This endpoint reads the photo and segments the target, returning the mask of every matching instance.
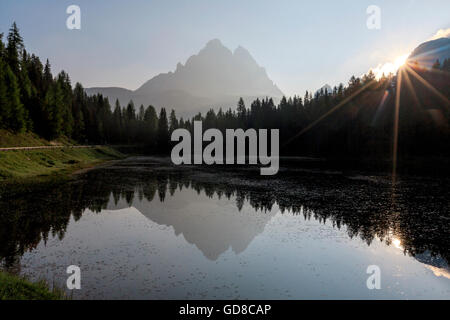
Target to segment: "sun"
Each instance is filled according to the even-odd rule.
[[[394,65],[397,70],[406,63],[406,62],[408,58],[409,54],[405,54],[400,56],[395,59]]]
[[[392,243],[395,247],[399,249],[403,249],[402,246],[402,244],[400,239],[394,238],[392,241]]]
[[[408,58],[409,54],[405,54],[403,55],[396,57],[398,58],[393,59],[393,61],[378,65],[377,67],[372,69],[373,73],[374,73],[377,80],[378,80],[384,75],[386,76],[390,74],[390,73],[395,74],[399,68],[403,66],[406,62]]]

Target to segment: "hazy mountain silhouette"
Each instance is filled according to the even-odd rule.
[[[157,75],[143,84],[140,88],[134,91],[116,87],[96,88],[85,89],[88,94],[100,93],[108,97],[112,105],[117,98],[124,107],[132,98],[136,106],[142,104],[147,105],[151,104],[158,107],[174,108],[179,115],[192,115],[196,112],[204,112],[211,107],[215,109],[233,107],[237,104],[239,97],[243,97],[248,104],[257,97],[271,97],[277,100],[283,96],[282,92],[268,77],[264,68],[260,67],[247,50],[240,46],[233,52],[224,46],[217,38],[208,42],[204,48],[197,54],[190,57],[185,64],[178,63],[175,71]]]
[[[243,212],[238,212],[234,203],[222,202],[224,211],[217,211],[216,204],[206,201],[193,201],[193,197],[198,195],[185,190],[178,194],[176,201],[165,202],[134,198],[131,204],[123,198],[116,203],[111,195],[106,210],[119,210],[133,207],[139,211],[143,216],[160,225],[171,226],[176,235],[182,234],[187,242],[195,245],[207,259],[214,261],[218,259],[220,255],[230,249],[236,254],[243,252],[257,235],[261,234],[269,221],[279,212],[275,209],[265,212],[250,210]]]
[[[315,94],[320,93],[320,92],[322,89],[324,93],[327,92],[329,94],[331,94],[333,91],[332,87],[328,84],[326,84],[323,86],[315,92]]]
[[[422,66],[429,68],[435,63],[438,59],[442,65],[445,59],[450,58],[450,38],[439,38],[439,39],[428,41],[421,44],[413,50],[408,59],[412,61],[416,61]]]

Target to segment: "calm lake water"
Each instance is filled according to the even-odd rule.
[[[81,268],[81,290],[72,290],[75,299],[370,299],[450,299],[450,231],[449,178],[401,177],[394,188],[389,177],[308,169],[284,168],[274,177],[260,177],[258,168],[171,167],[168,159],[135,157],[86,172],[75,180],[59,186],[14,199],[0,199],[0,264],[3,269],[26,276],[33,280],[46,279],[49,283],[65,288],[67,266],[76,265]],[[368,265],[378,265],[381,271],[381,290],[369,290],[365,282],[369,276],[366,272]]]

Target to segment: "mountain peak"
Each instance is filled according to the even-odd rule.
[[[225,48],[225,47],[220,40],[216,38],[211,40],[206,43],[205,48]]]
[[[250,54],[247,49],[246,49],[243,47],[239,45],[234,51],[234,55],[238,55],[243,54],[250,55]]]
[[[230,50],[225,46],[222,43],[219,39],[212,39],[206,43],[205,47],[203,47],[197,55],[194,55],[190,57],[187,61],[185,65],[187,65],[194,60],[200,60],[197,58],[202,57],[207,59],[208,56],[210,60],[211,59],[227,56],[231,56],[232,54],[231,50]]]
[[[256,64],[256,62],[249,52],[248,50],[241,46],[239,46],[234,50],[233,55],[236,59],[237,59],[241,61],[248,62],[255,64]]]
[[[254,99],[261,97],[271,97],[276,100],[284,95],[279,89],[269,78],[264,68],[258,65],[249,52],[244,48],[240,46],[232,52],[229,48],[225,47],[219,39],[212,39],[197,53],[188,58],[184,64],[178,63],[174,72],[162,73],[145,82],[141,87],[131,93],[120,92],[120,99],[122,104],[126,104],[132,98],[136,104],[152,104],[156,106],[174,108],[179,115],[193,114],[214,107],[228,107],[235,106],[240,97],[246,98],[246,103],[250,103]],[[115,102],[114,92],[109,92],[108,97]],[[105,90],[95,91],[91,89],[90,93],[105,92]]]
[[[328,84],[325,84],[325,85],[318,89],[315,93],[315,94],[320,93],[321,90],[323,90],[323,93],[327,92],[327,94],[331,94],[333,91],[332,87]]]

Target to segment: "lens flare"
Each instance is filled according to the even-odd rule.
[[[394,65],[396,69],[397,70],[406,63],[406,62],[408,58],[409,54],[407,54],[397,57],[394,63]]]
[[[393,60],[393,61],[378,65],[377,67],[372,69],[372,71],[375,75],[376,79],[378,80],[384,75],[386,76],[390,74],[396,74],[399,68],[403,66],[407,61],[409,56],[409,54],[406,54],[399,56]]]

